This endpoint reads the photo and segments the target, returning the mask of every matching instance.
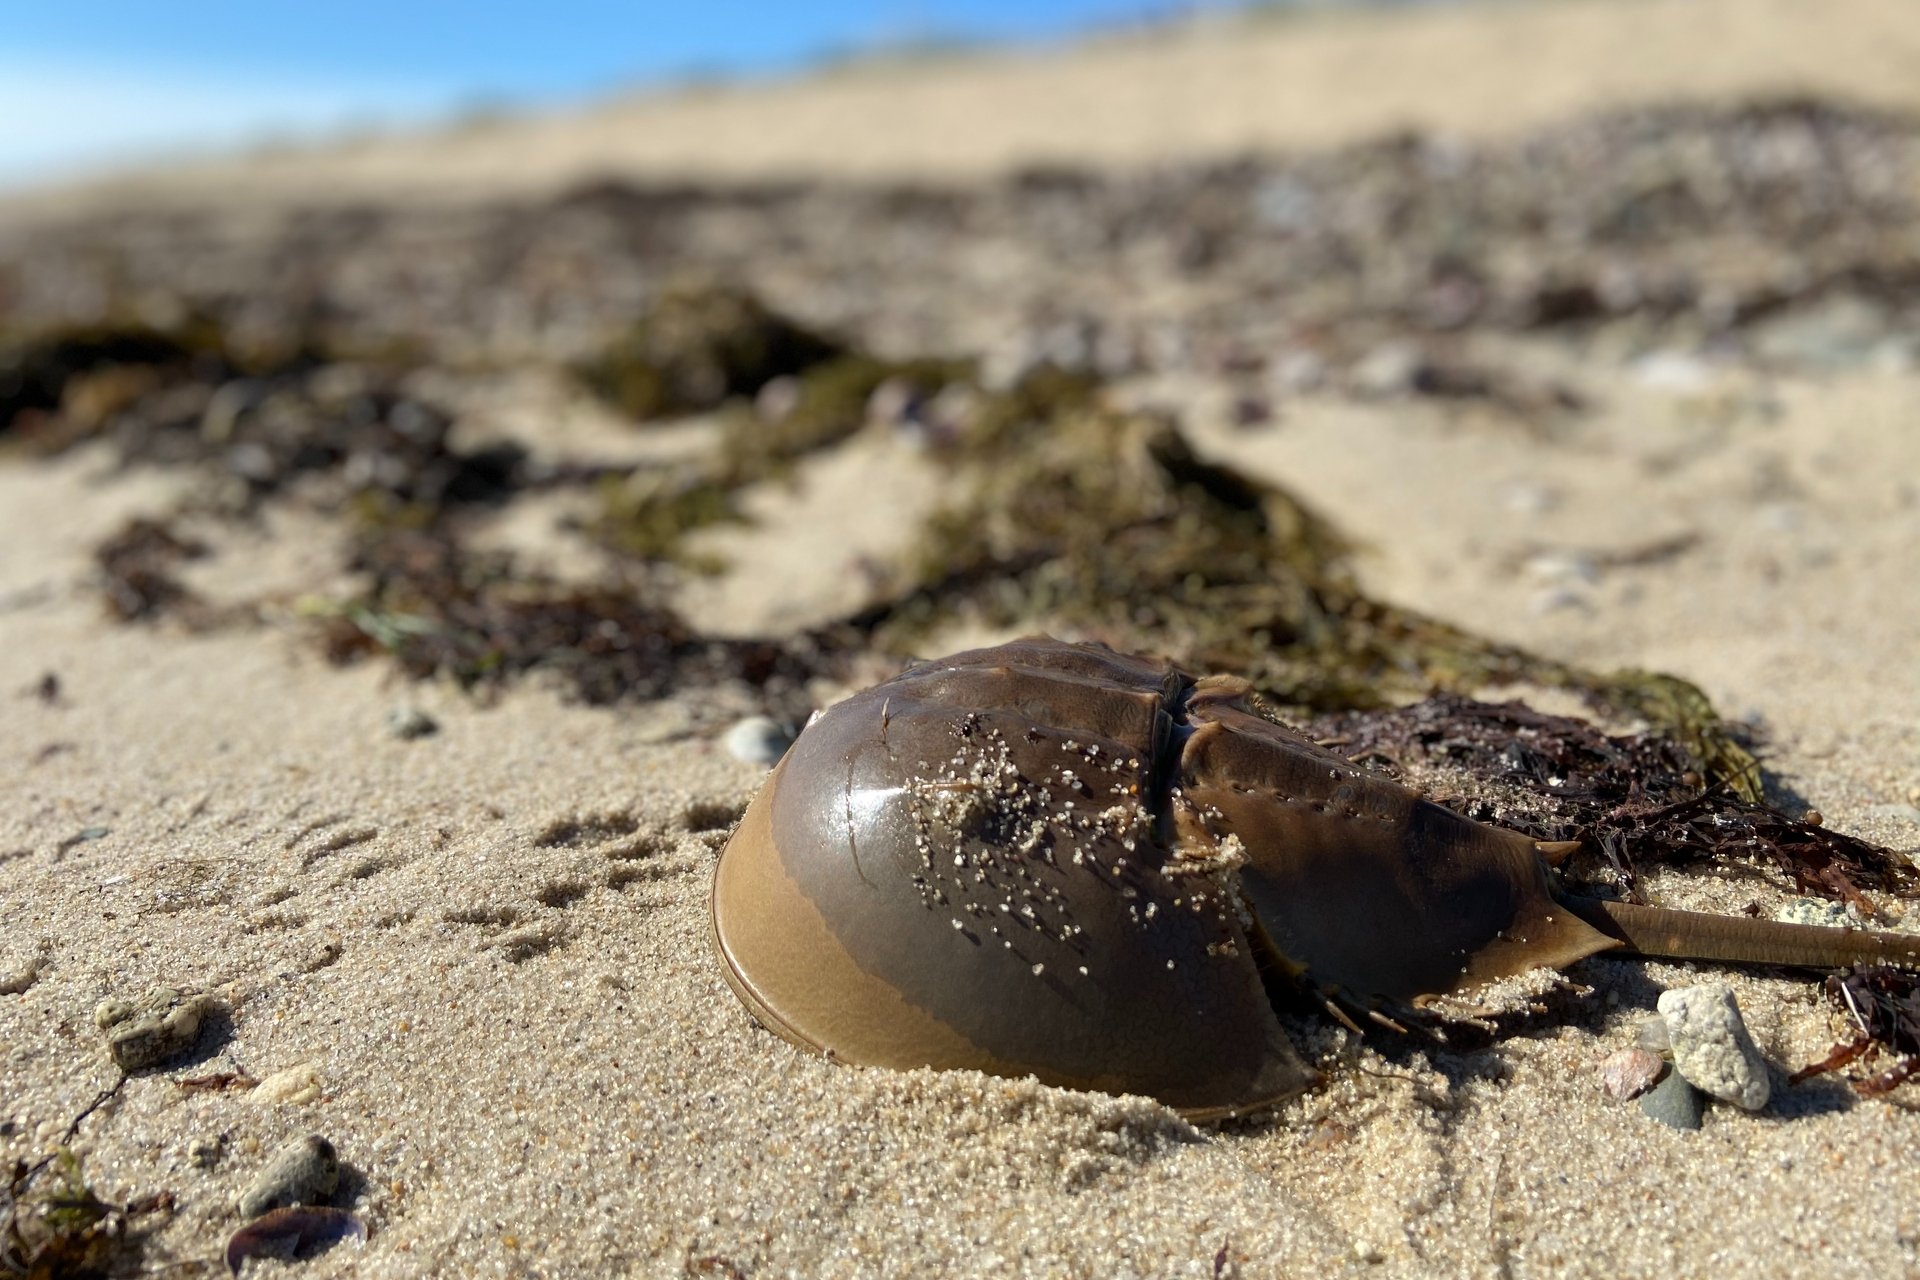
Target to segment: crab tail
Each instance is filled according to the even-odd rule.
[[[1890,964],[1920,968],[1920,936],[1863,929],[1803,925],[1661,908],[1568,895],[1560,900],[1589,924],[1641,955],[1659,958],[1831,968],[1869,964]]]

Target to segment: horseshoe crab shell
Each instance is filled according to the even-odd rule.
[[[1361,990],[1443,990],[1443,976],[1393,953],[1393,932],[1418,926],[1419,904],[1436,893],[1482,907],[1489,935],[1513,918],[1516,899],[1544,918],[1551,904],[1532,846],[1491,872],[1444,862],[1378,893],[1377,857],[1362,855],[1341,891],[1375,898],[1375,909],[1328,910],[1326,895],[1300,890],[1318,850],[1305,845],[1252,880],[1242,834],[1261,796],[1287,794],[1311,820],[1378,830],[1383,847],[1412,807],[1434,827],[1463,821],[1422,802],[1354,811],[1358,770],[1246,711],[1223,682],[1199,684],[1166,664],[1045,640],[1030,640],[926,664],[822,712],[767,781],[722,855],[713,890],[713,931],[732,988],[762,1022],[794,1042],[864,1065],[974,1069],[1084,1088],[1147,1093],[1197,1117],[1255,1108],[1307,1088],[1316,1078],[1280,1029],[1263,981],[1262,960],[1317,970],[1299,958],[1325,948],[1327,981]],[[1562,912],[1562,958],[1616,944]],[[1235,881],[1275,909],[1274,939],[1245,912]],[[1284,839],[1294,811],[1282,805],[1265,823]]]
[[[712,933],[731,987],[760,1021],[797,1044],[860,1065],[973,1069],[1086,1089],[1149,1094],[1198,1120],[1260,1108],[1316,1082],[1277,1022],[1268,988],[1291,983],[1358,1008],[1428,998],[1624,945],[1644,955],[1810,965],[1920,960],[1920,942],[1900,935],[1789,925],[1554,895],[1546,870],[1552,850],[1516,833],[1474,823],[1356,767],[1261,715],[1244,680],[1193,677],[1165,663],[1037,637],[923,664],[818,714],[766,782],[721,855],[712,892]]]

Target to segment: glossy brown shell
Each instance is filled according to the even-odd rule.
[[[1554,904],[1532,845],[1519,836],[1472,824],[1360,770],[1249,710],[1241,681],[1193,678],[1166,664],[1038,638],[926,663],[817,715],[753,802],[719,862],[713,893],[713,932],[732,987],[760,1020],[795,1042],[862,1065],[975,1069],[1085,1088],[1150,1094],[1196,1117],[1254,1108],[1301,1090],[1316,1079],[1278,1026],[1258,962],[1361,999],[1415,997],[1617,945]]]

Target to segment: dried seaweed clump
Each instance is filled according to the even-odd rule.
[[[525,451],[510,442],[462,450],[452,441],[453,415],[436,403],[406,389],[396,370],[345,363],[189,385],[165,397],[150,397],[117,416],[106,431],[125,462],[207,466],[231,483],[219,496],[246,508],[301,483],[304,497],[325,509],[368,503],[391,512],[410,507],[428,515],[446,506],[503,501],[516,485]]]
[[[469,689],[491,688],[529,671],[552,672],[577,699],[593,705],[660,698],[686,685],[730,679],[779,690],[797,686],[814,671],[808,648],[769,640],[704,638],[670,609],[648,602],[636,588],[613,585],[571,585],[519,571],[509,555],[468,552],[444,530],[380,532],[364,539],[350,566],[371,579],[366,593],[328,612],[321,637],[329,660],[342,664],[372,653],[389,653],[414,679],[442,675]]]
[[[200,466],[221,482],[204,495],[212,505],[248,507],[304,481],[308,497],[327,509],[370,498],[387,509],[501,501],[517,482],[525,451],[508,442],[467,450],[452,443],[453,415],[405,385],[408,366],[325,359],[305,340],[243,343],[218,325],[201,319],[170,331],[126,324],[53,330],[0,346],[0,426],[28,424],[23,437],[38,451],[57,452],[83,440],[104,439],[124,465]]]
[[[895,647],[907,647],[932,627],[968,612],[994,625],[1062,629],[1097,636],[1122,649],[1168,652],[1193,669],[1242,673],[1278,704],[1318,710],[1379,706],[1441,690],[1463,691],[1516,679],[1578,688],[1603,705],[1645,716],[1681,735],[1704,769],[1723,777],[1752,766],[1696,689],[1670,677],[1601,676],[1552,662],[1366,596],[1349,571],[1347,545],[1327,523],[1287,491],[1199,457],[1175,427],[1159,418],[1100,409],[1091,396],[1064,394],[1055,401],[1038,400],[963,437],[954,451],[953,499],[933,515],[896,589],[851,622]]]
[[[1839,1069],[1865,1057],[1889,1057],[1893,1063],[1871,1077],[1851,1081],[1856,1092],[1871,1097],[1889,1093],[1920,1071],[1920,975],[1890,966],[1870,966],[1845,974],[1830,975],[1824,984],[1830,999],[1852,1020],[1856,1033],[1849,1041],[1835,1046],[1826,1058],[1793,1074],[1793,1083]]]
[[[53,423],[64,407],[74,408],[89,380],[105,373],[128,387],[154,382],[160,371],[185,368],[206,345],[204,333],[172,333],[142,323],[129,322],[57,327],[0,338],[0,432],[27,430],[42,447],[57,448],[66,439]],[[95,400],[105,389],[96,385]]]
[[[142,1220],[173,1211],[173,1195],[164,1192],[119,1206],[102,1200],[86,1182],[79,1160],[64,1147],[37,1167],[16,1163],[5,1188],[4,1216],[0,1216],[0,1274],[46,1280],[137,1273],[145,1238],[157,1223]]]
[[[883,391],[910,408],[952,387],[971,387],[969,362],[933,359],[892,361],[851,353],[824,362],[787,381],[779,394],[767,394],[754,406],[737,406],[723,419],[718,445],[703,458],[666,466],[649,466],[602,481],[601,510],[590,526],[591,535],[608,548],[639,559],[675,561],[698,568],[719,567],[688,558],[682,541],[698,528],[742,519],[735,495],[748,485],[781,475],[801,458],[842,442],[866,426]]]
[[[588,387],[632,418],[643,421],[669,415],[710,410],[734,396],[750,396],[774,378],[798,374],[841,353],[840,345],[765,307],[752,293],[730,288],[682,288],[668,291],[626,331],[596,355],[576,366],[576,373]]]
[[[1411,706],[1322,716],[1309,727],[1312,734],[1347,756],[1434,778],[1434,799],[1478,820],[1494,822],[1545,840],[1579,840],[1601,854],[1622,883],[1631,889],[1639,866],[1707,863],[1767,865],[1786,877],[1794,890],[1871,908],[1863,892],[1920,893],[1920,872],[1894,851],[1779,812],[1707,780],[1700,760],[1670,729],[1612,736],[1579,719],[1538,712],[1520,703],[1485,703],[1454,695],[1438,695]]]
[[[173,575],[172,568],[180,562],[200,558],[208,552],[204,544],[176,533],[166,522],[135,517],[96,548],[95,559],[102,572],[102,586],[110,612],[121,622],[151,621],[168,612],[184,613],[190,622],[205,619],[208,606]]]

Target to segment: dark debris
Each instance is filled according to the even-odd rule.
[[[1726,784],[1709,782],[1701,759],[1671,735],[1654,731],[1612,736],[1581,720],[1538,712],[1518,702],[1486,703],[1440,694],[1410,706],[1321,717],[1309,732],[1346,756],[1400,773],[1418,766],[1437,765],[1477,784],[1433,797],[1467,816],[1513,828],[1543,841],[1580,840],[1630,890],[1641,866],[1716,863],[1768,868],[1786,879],[1794,890],[1870,908],[1864,890],[1911,894],[1920,891],[1920,873],[1900,853],[1799,819],[1738,795]]]
[[[641,421],[716,408],[733,396],[751,396],[775,378],[799,374],[842,353],[839,344],[772,310],[751,293],[735,288],[685,286],[666,291],[626,330],[592,358],[575,367],[584,384],[629,416]]]
[[[118,1204],[103,1200],[86,1181],[79,1159],[65,1147],[34,1167],[18,1161],[8,1176],[0,1209],[0,1275],[26,1277],[30,1280],[79,1280],[138,1271],[146,1238],[175,1208],[174,1197],[167,1191]]]
[[[95,559],[102,572],[102,586],[110,612],[122,622],[150,622],[167,613],[182,615],[191,621],[208,619],[210,613],[205,603],[170,572],[178,563],[206,556],[208,548],[201,542],[177,534],[167,522],[135,517],[96,548]]]
[[[368,590],[338,608],[322,625],[322,644],[329,659],[339,664],[386,652],[412,677],[446,676],[468,689],[492,688],[531,671],[555,674],[578,700],[594,705],[661,698],[680,689],[723,680],[738,680],[775,694],[794,691],[817,670],[822,658],[812,647],[800,642],[702,637],[667,606],[650,602],[644,583],[569,585],[521,570],[508,554],[467,552],[446,530],[383,531],[363,537],[349,565],[369,578]]]
[[[1793,1083],[1839,1069],[1862,1059],[1892,1059],[1892,1063],[1868,1078],[1851,1080],[1855,1091],[1870,1098],[1888,1093],[1920,1072],[1920,974],[1888,966],[1874,966],[1828,977],[1824,986],[1831,1001],[1852,1020],[1857,1032],[1852,1040],[1836,1045],[1826,1058],[1793,1074]]]

